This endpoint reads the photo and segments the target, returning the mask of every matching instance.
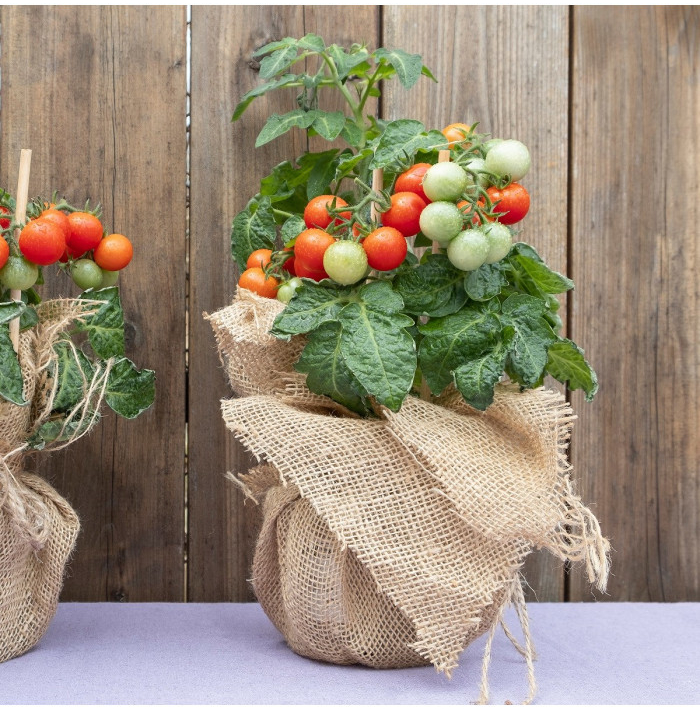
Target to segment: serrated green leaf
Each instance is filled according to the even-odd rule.
[[[392,288],[391,283],[387,281],[374,281],[364,285],[360,288],[358,293],[359,297],[368,308],[391,315],[400,313],[404,306],[403,300],[399,293],[395,292]],[[411,319],[406,317],[407,322],[402,326],[409,327],[414,323]]]
[[[598,389],[597,375],[585,358],[583,350],[572,341],[565,338],[561,338],[549,347],[548,353],[547,372],[560,382],[567,383],[570,390],[583,389],[587,401],[592,401]]]
[[[414,340],[405,328],[406,317],[399,314],[391,315],[371,309],[365,303],[351,302],[340,311],[338,318],[342,328],[341,337],[341,353],[348,367],[364,389],[380,403],[393,411],[398,410],[412,386],[416,368],[416,356]]]
[[[389,123],[382,134],[376,147],[374,156],[370,164],[370,169],[385,168],[398,161],[399,158],[413,157],[418,150],[437,150],[447,147],[447,140],[441,132],[434,130],[426,132],[422,123],[418,121],[407,119],[401,119]]]
[[[368,413],[363,399],[366,395],[359,382],[347,366],[341,351],[341,326],[336,320],[323,323],[320,327],[309,334],[307,343],[295,367],[297,371],[307,374],[307,387],[315,393],[329,396],[339,403],[360,414]]]
[[[73,420],[66,422],[66,416],[61,416],[57,418],[53,418],[45,422],[28,438],[27,443],[29,447],[35,450],[43,450],[47,443],[66,441],[85,432],[94,426],[101,418],[99,412],[93,411],[88,411],[86,415],[82,420]]]
[[[310,173],[307,184],[307,198],[310,200],[317,196],[323,195],[328,193],[336,171],[336,159],[337,151],[329,151],[322,155],[321,159],[317,160]]]
[[[297,46],[298,40],[292,37],[285,37],[283,39],[271,42],[259,48],[252,53],[252,58],[257,58],[271,53],[280,49]]]
[[[118,287],[111,287],[96,291],[90,290],[84,291],[79,299],[103,301],[103,303],[93,315],[87,317],[83,323],[78,323],[78,329],[87,332],[90,345],[97,356],[104,360],[114,356],[123,356],[125,351],[124,330],[124,317],[119,295]]]
[[[256,210],[252,212],[250,207],[240,212],[233,220],[231,235],[231,244],[232,254],[240,269],[244,269],[247,259],[254,250],[262,248],[273,248],[276,236],[275,222],[269,197],[263,197],[259,202]]]
[[[498,347],[479,357],[466,362],[455,370],[454,377],[455,385],[469,405],[479,410],[486,410],[493,401],[495,386],[503,374],[507,351],[505,347]]]
[[[28,402],[24,400],[23,391],[23,381],[21,369],[9,335],[9,324],[5,323],[0,326],[0,397],[15,404],[22,406],[26,405]]]
[[[363,132],[352,120],[348,118],[340,133],[340,137],[348,143],[351,147],[357,148],[361,144],[363,137]]]
[[[302,217],[298,215],[293,215],[284,222],[281,228],[281,234],[282,242],[286,245],[291,241],[297,237],[300,233],[306,229],[306,225]]]
[[[423,337],[419,349],[419,361],[421,370],[433,394],[440,394],[453,379],[453,372],[466,363],[479,357],[487,350],[491,349],[498,340],[502,328],[498,315],[485,306],[475,305],[466,307],[448,317],[431,319],[427,324],[417,326]]]
[[[368,51],[363,48],[353,53],[346,53],[343,48],[335,44],[331,44],[326,50],[335,64],[340,79],[343,80],[348,77],[351,71],[366,61],[369,55]]]
[[[332,112],[318,111],[319,114],[313,122],[312,127],[322,137],[327,140],[331,141],[338,137],[346,122],[346,115],[341,111]]]
[[[26,304],[21,301],[0,302],[0,324],[7,323],[22,315],[26,308]]]
[[[509,372],[513,373],[515,380],[527,388],[535,386],[541,381],[548,360],[547,352],[551,344],[557,339],[550,326],[544,317],[545,305],[541,299],[527,294],[510,295],[502,304],[502,316],[504,325],[512,330],[513,338],[508,357]]]
[[[358,164],[372,156],[372,150],[367,148],[355,154],[350,152],[341,154],[336,165],[335,181],[337,182],[348,176]]]
[[[350,292],[350,288],[329,288],[306,281],[304,286],[298,289],[294,297],[276,318],[270,331],[276,338],[287,339],[293,335],[307,333],[319,327],[325,322],[336,319],[340,311],[347,302]]]
[[[421,74],[427,77],[433,81],[437,83],[438,83],[438,81],[431,71],[427,66],[423,65],[421,69]]]
[[[57,357],[56,368],[57,389],[53,404],[53,410],[61,412],[67,412],[74,408],[84,397],[94,375],[94,367],[85,354],[66,340],[60,340],[53,347]]]
[[[281,47],[262,59],[260,66],[259,74],[262,79],[269,79],[287,69],[297,57],[297,47],[293,45]]]
[[[155,372],[147,369],[138,370],[128,358],[120,358],[113,365],[108,375],[105,399],[108,406],[120,416],[130,419],[134,418],[151,406],[155,397]]]
[[[425,236],[422,232],[418,232],[414,239],[414,248],[431,248],[433,243],[432,240]]]
[[[309,128],[317,117],[319,112],[314,110],[308,111],[301,109],[297,109],[285,114],[272,114],[268,119],[265,125],[260,132],[255,143],[255,147],[260,147],[268,143],[292,129],[296,127],[304,129]]]
[[[299,76],[295,74],[286,74],[273,81],[264,83],[255,87],[243,95],[240,101],[235,108],[232,118],[232,122],[239,119],[254,99],[276,89],[281,88],[289,84],[299,81]]]
[[[38,315],[34,307],[28,306],[22,313],[20,317],[20,331],[24,331],[33,327],[39,322]]]
[[[394,280],[394,288],[403,299],[406,312],[416,315],[427,315],[431,317],[442,317],[458,311],[467,302],[467,295],[463,285],[465,273],[452,265],[445,254],[428,254],[424,263],[415,268],[407,269],[397,275]]]
[[[552,294],[556,294],[565,292],[574,288],[574,283],[565,276],[554,271],[548,267],[540,260],[535,259],[522,253],[516,253],[509,258],[511,265],[518,271],[520,276],[524,276],[535,285],[537,289],[543,293]]]
[[[491,264],[484,264],[476,270],[470,272],[465,280],[464,285],[466,292],[470,299],[477,301],[486,301],[500,294],[501,290],[509,282],[504,271],[504,267],[501,262]]]
[[[319,36],[312,33],[308,33],[298,41],[298,47],[301,49],[320,53],[325,50],[325,41]]]
[[[410,54],[400,49],[390,50],[381,48],[374,51],[373,56],[378,60],[389,64],[395,69],[400,82],[406,89],[411,88],[418,80],[422,72],[423,67],[421,55],[415,54]]]

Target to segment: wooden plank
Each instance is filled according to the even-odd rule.
[[[612,575],[606,599],[620,601],[697,601],[700,597],[700,473],[698,469],[700,418],[698,410],[700,355],[697,224],[700,177],[697,155],[700,133],[699,49],[700,10],[688,7],[615,8],[577,7],[574,12],[572,252],[572,273],[579,286],[573,298],[572,332],[599,373],[600,391],[594,403],[584,411],[574,440],[573,459],[582,479],[581,492],[591,503],[614,548]],[[572,584],[571,600],[592,599],[591,591],[579,575]],[[584,409],[579,396],[574,397],[578,409]]]
[[[230,119],[239,97],[258,83],[257,64],[251,56],[255,49],[274,39],[316,32],[329,41],[345,41],[359,37],[376,39],[377,8],[359,7],[344,11],[342,23],[313,7],[195,6],[192,11],[192,96],[189,403],[189,540],[188,549],[189,601],[240,601],[252,598],[248,580],[257,523],[257,510],[223,477],[226,470],[244,471],[252,462],[224,427],[220,414],[219,399],[232,395],[220,366],[209,324],[202,320],[202,311],[211,312],[232,301],[238,275],[230,256],[230,228],[233,217],[258,190],[259,181],[277,163],[298,156],[307,145],[302,133],[296,131],[259,149],[254,148],[255,139],[269,113],[290,111],[290,97],[273,95],[255,100],[242,119],[231,126]]]
[[[56,187],[75,203],[102,201],[105,226],[129,235],[135,245],[135,258],[121,279],[123,303],[127,321],[127,354],[137,365],[154,368],[158,376],[156,405],[135,421],[118,420],[107,412],[97,431],[39,466],[78,510],[83,526],[62,599],[67,600],[177,601],[183,598],[184,441],[185,243],[185,8],[4,6],[2,10],[2,137],[0,173],[4,186],[14,181],[20,147],[33,148],[30,194],[48,194]],[[79,292],[63,274],[53,274],[42,291],[45,297]]]
[[[428,127],[440,129],[452,122],[480,123],[479,129],[498,137],[519,139],[530,147],[533,163],[531,173],[522,180],[532,198],[531,210],[523,224],[522,239],[532,244],[552,267],[562,272],[567,270],[567,227],[568,13],[567,7],[385,6],[384,11],[384,46],[421,54],[440,83],[436,84],[423,78],[409,92],[396,85],[385,93],[382,104],[384,118],[412,117],[423,121]],[[525,573],[531,588],[530,597],[545,601],[563,600],[564,578],[562,563],[548,555],[536,553],[527,561]]]

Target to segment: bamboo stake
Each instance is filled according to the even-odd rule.
[[[23,224],[26,218],[26,212],[28,200],[28,192],[32,150],[28,149],[22,149],[20,155],[20,160],[18,182],[16,201],[15,220],[18,224]],[[16,318],[9,323],[10,336],[15,352],[18,352],[19,342],[19,333],[20,319]],[[17,301],[21,301],[21,290],[12,289],[10,295],[11,299]],[[21,228],[17,228],[14,235],[17,242]]]
[[[380,192],[383,188],[383,168],[375,168],[372,173],[372,190],[375,192]],[[377,220],[379,217],[375,201],[371,201],[371,208],[370,219],[373,221]]]

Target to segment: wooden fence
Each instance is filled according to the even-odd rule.
[[[229,223],[273,165],[300,153],[305,146],[299,133],[255,150],[252,144],[266,114],[290,110],[279,97],[258,100],[239,123],[229,122],[237,99],[259,81],[251,52],[272,39],[311,32],[344,45],[356,41],[419,52],[440,82],[421,81],[411,92],[388,86],[377,111],[384,118],[414,117],[437,129],[451,122],[480,120],[482,129],[501,137],[516,137],[530,146],[535,166],[525,181],[534,201],[523,234],[556,269],[568,273],[578,285],[566,307],[566,332],[584,347],[600,378],[600,393],[591,405],[576,393],[570,398],[579,416],[570,452],[584,500],[591,502],[615,550],[608,601],[700,601],[699,324],[698,309],[700,160],[699,8],[693,7],[615,7],[223,6],[187,8],[2,6],[1,31],[0,185],[14,192],[20,147],[33,148],[30,194],[60,192],[75,201],[102,200],[106,223],[133,238],[137,255],[122,281],[128,324],[128,355],[158,372],[155,407],[132,423],[107,416],[95,434],[38,465],[79,511],[83,527],[64,590],[63,600],[217,601],[250,599],[248,573],[258,514],[224,478],[225,471],[245,468],[250,460],[223,428],[218,400],[229,395],[210,329],[201,316],[230,302],[237,278],[229,253]],[[595,598],[580,570],[567,574],[561,564],[539,553],[526,566],[532,596],[542,600],[590,600]],[[44,289],[45,296],[72,292],[65,279],[54,278]]]

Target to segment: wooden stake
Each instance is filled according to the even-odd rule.
[[[31,155],[32,151],[29,149],[21,149],[17,192],[16,199],[15,221],[23,225],[26,218],[26,212],[28,200],[28,192],[31,161]],[[19,342],[19,333],[20,319],[16,318],[9,323],[10,336],[15,352],[18,352]],[[21,290],[12,289],[10,295],[11,299],[17,301],[21,301]],[[15,230],[15,240],[18,240],[21,227]]]
[[[383,188],[383,168],[375,168],[372,173],[372,190],[375,192],[380,192]],[[377,220],[379,216],[377,209],[376,204],[373,200],[371,203],[371,212],[370,217],[372,221]]]

